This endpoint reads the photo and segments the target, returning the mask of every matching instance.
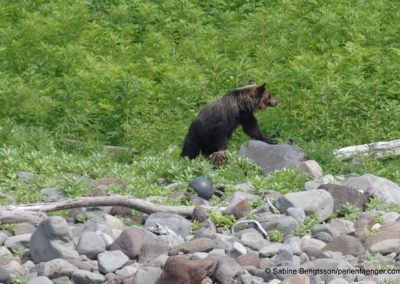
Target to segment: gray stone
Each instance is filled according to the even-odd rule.
[[[340,236],[335,238],[322,249],[324,251],[331,251],[338,252],[336,251],[343,253],[343,255],[348,255],[359,256],[365,253],[365,249],[362,244],[357,238],[347,235],[342,235]]]
[[[12,275],[14,275],[18,273],[21,273],[22,269],[22,266],[18,260],[14,259],[10,258],[12,259],[8,259],[1,261],[1,268],[5,269],[7,271]]]
[[[274,230],[278,230],[286,234],[291,234],[299,227],[299,223],[296,220],[296,219],[291,216],[279,215],[274,214],[270,212],[266,212],[257,216],[256,219],[262,226],[266,231]]]
[[[42,262],[35,266],[32,270],[33,272],[37,272],[39,276],[45,276],[51,279],[59,277],[66,276],[70,277],[73,271],[77,269],[78,268],[74,265],[63,259],[58,258],[60,259],[54,259],[47,262]]]
[[[53,279],[52,280],[54,284],[74,284],[76,283],[72,283],[69,278],[70,277],[64,276],[62,277],[61,277]]]
[[[53,283],[48,277],[42,276],[38,276],[40,277],[36,277],[29,280],[28,284],[53,284]]]
[[[334,202],[332,197],[327,191],[323,190],[311,190],[309,191],[288,193],[283,196],[279,198],[275,201],[275,205],[280,212],[285,212],[290,207],[296,207],[304,209],[307,214],[314,213],[318,215],[320,221],[326,220],[333,212],[333,208]]]
[[[125,265],[129,260],[129,259],[122,251],[116,250],[114,251],[107,251],[99,254],[98,257],[99,270],[104,274],[115,271],[115,270],[119,269]]]
[[[237,191],[239,192],[234,192],[231,196],[227,198],[227,201],[231,204],[237,203],[238,202],[242,200],[256,201],[260,199],[261,199],[261,197],[257,195],[251,194],[245,192],[241,192]]]
[[[247,274],[243,274],[238,277],[238,279],[240,282],[240,284],[261,284],[265,283],[262,278],[254,276]]]
[[[271,243],[266,246],[265,246],[259,250],[259,252],[260,256],[265,257],[271,257],[277,254],[283,245],[284,244],[278,243]]]
[[[75,284],[101,284],[105,281],[105,277],[104,276],[100,274],[78,269],[72,273],[72,279],[74,283]]]
[[[170,249],[169,254],[170,255],[175,255],[179,253],[179,252],[183,252],[184,254],[198,252],[206,252],[210,251],[215,248],[216,248],[216,244],[217,245],[215,241],[209,238],[198,238],[186,242],[174,247]]]
[[[201,222],[202,222],[208,219],[209,217],[207,212],[207,208],[206,207],[201,205],[196,205],[194,209],[192,215],[192,219],[197,220]]]
[[[228,257],[223,257],[218,261],[214,274],[215,279],[221,284],[232,284],[232,279],[242,270],[240,265],[232,258]]]
[[[21,180],[28,180],[35,177],[36,176],[38,176],[34,173],[28,172],[18,172],[16,175],[17,178]]]
[[[400,253],[400,239],[387,239],[375,243],[370,247],[370,251],[373,253],[380,253],[384,255],[388,254],[393,252],[397,254]]]
[[[289,251],[293,254],[296,255],[300,255],[302,251],[302,243],[300,238],[298,237],[292,237],[282,245],[281,249],[285,249]]]
[[[64,200],[64,195],[62,190],[58,188],[44,188],[40,191],[41,193],[41,194],[45,196],[45,201],[50,202],[54,202],[62,200]]]
[[[398,221],[396,220],[400,220],[400,214],[396,212],[387,212],[389,213],[384,213],[381,215],[384,221],[384,224],[388,224]]]
[[[330,224],[332,228],[333,234],[334,237],[344,234],[351,234],[355,232],[355,230],[354,223],[350,221],[349,220],[336,218],[331,221]]]
[[[326,243],[320,240],[312,238],[306,236],[301,239],[302,250],[303,249],[307,247],[314,247],[320,249],[322,249],[326,244]]]
[[[257,232],[247,232],[242,234],[240,238],[242,244],[254,250],[258,250],[257,251],[266,246],[269,242],[265,239],[263,238],[262,234],[256,231]]]
[[[337,278],[332,280],[327,284],[348,284],[350,283],[346,280],[342,278]]]
[[[305,174],[311,176],[315,178],[319,178],[323,176],[323,171],[319,164],[314,160],[308,160],[300,163],[297,166],[298,169]]]
[[[225,186],[231,188],[240,192],[241,191],[254,191],[256,189],[254,185],[248,182],[245,183],[232,185],[229,185]]]
[[[297,222],[302,223],[306,218],[306,214],[303,208],[294,207],[290,207],[286,209],[286,213],[288,216],[292,216]]]
[[[334,236],[334,234],[332,226],[329,224],[316,224],[312,229],[312,235],[315,235],[321,232],[323,232],[327,233],[332,236]]]
[[[306,159],[306,155],[304,151],[298,147],[293,145],[271,145],[261,141],[251,140],[241,145],[240,149],[239,154],[248,158],[255,162],[262,170],[265,175],[272,173],[277,170],[285,168],[295,168],[298,164]]]
[[[21,235],[12,236],[7,239],[4,245],[6,247],[12,250],[16,250],[17,249],[21,250],[25,248],[29,248],[29,244],[32,234],[19,234]]]
[[[134,277],[134,279],[133,284],[157,284],[159,281],[162,271],[162,269],[158,267],[143,266],[138,269]]]
[[[332,195],[334,202],[334,211],[342,209],[344,204],[348,203],[352,204],[361,209],[363,209],[365,205],[368,201],[368,195],[364,194],[357,190],[349,187],[333,184],[325,184],[318,187],[318,189],[324,189]]]
[[[230,256],[234,258],[236,258],[247,253],[247,248],[243,246],[240,242],[233,242],[233,244],[232,248],[229,253]]]
[[[169,246],[167,241],[161,238],[157,237],[152,237],[154,238],[148,238],[144,239],[144,242],[140,253],[139,262],[141,263],[145,263],[150,262],[156,259],[158,256],[163,255],[168,255]]]
[[[138,267],[130,266],[124,266],[122,269],[118,270],[115,272],[116,276],[120,279],[125,279],[134,276],[138,269]],[[162,262],[164,266],[166,260]],[[157,266],[155,267],[159,267],[161,266]]]
[[[6,247],[4,246],[0,246],[0,258],[1,258],[12,256],[12,254],[10,250]]]
[[[314,268],[322,270],[330,270],[341,269],[345,270],[346,269],[350,269],[354,268],[353,266],[346,261],[341,259],[320,258],[313,260]],[[320,274],[322,280],[328,283],[332,280],[337,278],[340,277],[344,278],[349,281],[353,281],[357,276],[357,274],[338,274],[332,273],[330,274]]]
[[[292,262],[293,258],[293,253],[290,251],[286,249],[283,249],[281,248],[278,253],[278,254],[272,257],[272,259],[275,263],[276,265],[285,264],[283,263],[288,263]]]
[[[4,232],[0,231],[0,246],[2,246],[8,238],[9,236],[8,232],[7,234]]]
[[[88,231],[89,232],[84,232],[81,236],[78,242],[76,249],[80,255],[85,255],[90,259],[96,259],[98,254],[105,251],[106,247],[106,245],[102,237],[98,234],[94,232]]]
[[[387,202],[393,202],[400,203],[400,186],[393,182],[384,178],[375,176],[371,174],[366,174],[359,177],[351,177],[347,179],[347,186],[351,188],[365,192],[372,196],[377,197]]]
[[[33,225],[29,223],[23,222],[25,223],[18,223],[14,225],[14,235],[31,234],[36,230],[36,227]]]
[[[287,278],[281,282],[279,283],[282,284],[311,284],[309,276],[302,274],[297,274],[292,276],[291,276]]]
[[[331,175],[326,175],[322,177],[317,179],[306,182],[304,186],[306,191],[310,190],[314,190],[320,187],[321,185],[326,184],[330,184],[334,182],[335,180],[335,178]]]
[[[160,254],[162,255],[158,255],[154,260],[149,263],[149,265],[154,267],[158,267],[162,268],[167,260],[168,260],[169,256],[165,254]]]
[[[99,269],[97,260],[90,260],[85,258],[87,257],[83,256],[82,259],[71,259],[67,260],[72,264],[75,265],[78,269],[83,270],[89,271],[91,272],[98,271]]]
[[[6,270],[4,268],[0,267],[0,283],[9,284],[11,284],[11,277],[10,273]]]
[[[66,259],[73,258],[78,258],[79,256],[78,252],[74,250],[75,246],[72,237],[72,233],[65,220],[61,217],[53,216],[41,222],[36,231],[32,235],[30,242],[31,255],[33,260],[35,263],[44,262],[57,258],[62,258]]]
[[[160,212],[150,214],[147,218],[144,225],[147,228],[154,226],[158,224],[165,226],[169,228],[177,234],[182,236],[184,237],[190,234],[191,230],[192,223],[181,216],[177,214],[168,213]]]
[[[312,235],[313,237],[314,238],[323,242],[328,243],[332,241],[333,240],[333,236],[330,234],[326,232],[319,232],[317,233]]]

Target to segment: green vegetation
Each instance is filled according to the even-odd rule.
[[[307,217],[305,219],[295,231],[294,234],[295,236],[302,237],[306,235],[310,235],[312,232],[313,227],[319,224],[320,223],[319,218],[315,213],[314,213],[307,215]]]
[[[208,214],[210,218],[217,227],[222,227],[226,229],[229,229],[235,224],[236,220],[235,216],[231,215],[222,215],[219,213],[212,210],[208,210]]]
[[[361,209],[353,204],[346,202],[339,211],[338,214],[339,216],[343,216],[343,218],[354,223],[358,220],[362,211]]]
[[[190,122],[203,106],[231,89],[244,85],[250,79],[266,83],[280,101],[279,107],[257,114],[262,130],[284,143],[290,137],[309,154],[309,158],[317,160],[327,173],[372,173],[400,183],[400,160],[388,157],[379,161],[371,158],[360,158],[357,164],[333,160],[332,150],[344,146],[383,140],[398,139],[400,135],[400,112],[398,71],[400,67],[400,36],[397,29],[400,24],[400,6],[393,2],[383,0],[371,1],[254,1],[121,0],[103,1],[17,1],[5,0],[1,2],[0,19],[0,191],[16,198],[18,202],[32,202],[42,199],[38,189],[48,186],[61,187],[67,197],[80,196],[91,188],[86,178],[113,177],[122,179],[126,185],[125,189],[113,188],[113,193],[142,196],[167,194],[154,180],[159,177],[185,182],[198,175],[206,176],[215,182],[231,184],[249,181],[259,189],[271,189],[283,192],[302,190],[307,178],[293,170],[279,172],[267,178],[249,161],[236,155],[239,145],[248,139],[239,128],[229,143],[229,164],[214,171],[205,158],[189,161],[179,158],[179,149]],[[111,156],[104,152],[103,145],[126,146],[133,150],[123,155]],[[14,178],[17,171],[31,171],[39,175],[27,182]],[[0,204],[8,203],[1,199]]]
[[[366,211],[371,211],[375,209],[380,205],[384,204],[384,201],[382,199],[375,197],[371,198],[370,198],[365,207],[366,209]]]
[[[268,234],[270,241],[274,242],[278,242],[283,243],[284,239],[284,233],[278,230],[272,230],[268,231]]]

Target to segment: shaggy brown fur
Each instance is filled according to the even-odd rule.
[[[209,104],[203,109],[192,123],[185,138],[181,156],[193,159],[201,153],[206,156],[218,151],[225,150],[229,139],[236,128],[241,124],[246,134],[254,139],[263,141],[270,144],[276,144],[277,141],[269,138],[261,131],[253,114],[257,110],[263,110],[269,107],[273,107],[279,103],[271,94],[264,84],[258,85],[251,81],[249,85],[232,91],[224,95],[221,99]]]

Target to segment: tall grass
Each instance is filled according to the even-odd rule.
[[[310,0],[294,1],[188,1],[184,0],[158,1],[133,0],[93,1],[19,1],[3,0],[0,11],[0,118],[33,129],[38,128],[38,136],[45,130],[56,140],[67,138],[135,147],[143,153],[163,151],[170,145],[180,145],[190,122],[202,106],[229,90],[245,84],[250,79],[265,81],[281,102],[280,106],[265,113],[256,114],[264,131],[284,142],[289,136],[316,156],[323,155],[314,148],[328,149],[347,145],[400,138],[400,110],[398,69],[400,71],[400,5],[395,1],[314,1]],[[232,150],[247,138],[238,130],[230,144]]]

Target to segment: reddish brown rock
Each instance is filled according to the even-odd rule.
[[[214,265],[214,261],[210,258],[208,258],[197,260],[189,260],[184,256],[179,255],[179,256],[170,256],[165,264],[163,271],[161,275],[159,284],[201,284],[206,277],[208,270]]]
[[[372,245],[385,240],[394,239],[400,239],[400,221],[397,221],[392,223],[385,225],[381,227],[380,231],[373,235],[366,238],[364,242],[366,247],[368,247],[372,246]]]
[[[243,199],[227,207],[223,213],[225,214],[229,214],[233,215],[238,219],[246,216],[250,213],[251,209],[249,203],[247,199]]]
[[[258,255],[254,254],[248,254],[242,255],[237,258],[237,262],[242,266],[252,266],[258,268],[259,268],[260,262],[261,261]]]
[[[357,238],[347,235],[342,235],[340,236],[335,238],[322,249],[323,252],[328,251],[340,252],[344,255],[349,255],[358,256],[364,253],[365,249],[362,244]]]
[[[126,187],[125,186],[124,182],[122,180],[114,178],[101,178],[95,180],[95,187],[97,187],[106,186],[104,187],[114,186],[122,188]]]
[[[114,242],[110,247],[111,250],[120,250],[130,258],[132,259],[138,257],[142,248],[143,244],[143,233],[139,230],[134,229],[130,229],[128,230],[124,230]]]
[[[216,245],[215,241],[209,238],[197,238],[178,245],[173,247],[169,250],[169,255],[175,255],[181,252],[185,253],[185,254],[189,253],[200,252],[207,252],[215,248],[217,246]]]

